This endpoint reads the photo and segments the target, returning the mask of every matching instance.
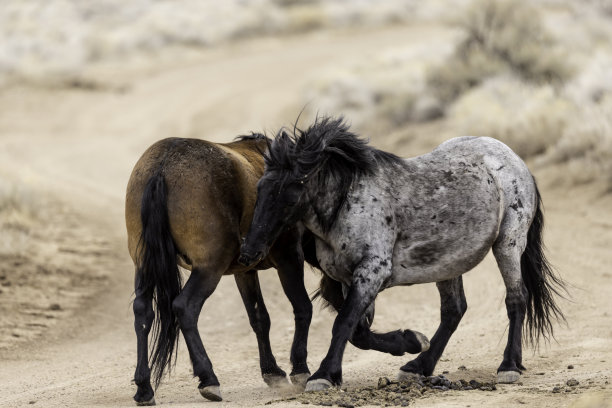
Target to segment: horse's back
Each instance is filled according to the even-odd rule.
[[[167,189],[167,212],[172,236],[179,252],[186,261],[192,264],[206,265],[217,262],[226,263],[232,260],[238,251],[242,229],[248,228],[249,214],[254,204],[256,194],[255,185],[263,169],[263,159],[254,154],[247,160],[244,155],[232,149],[232,144],[222,145],[198,139],[169,138],[157,142],[147,149],[134,168],[128,187],[126,201],[126,220],[128,228],[130,253],[133,257],[142,227],[140,219],[141,200],[146,184],[156,173],[161,172]]]
[[[428,154],[406,160],[405,197],[409,197],[410,209],[404,221],[404,233],[399,236],[394,253],[394,264],[399,274],[395,279],[412,283],[448,279],[470,270],[482,260],[491,247],[508,228],[519,213],[526,220],[530,220],[534,184],[530,173],[523,161],[508,147],[495,139],[483,137],[460,137],[445,142]]]

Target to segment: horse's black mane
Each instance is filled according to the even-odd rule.
[[[268,172],[276,172],[283,183],[300,180],[304,180],[316,175],[322,185],[326,185],[330,180],[337,186],[340,199],[337,206],[332,212],[332,217],[320,220],[324,229],[330,229],[338,211],[343,207],[349,188],[355,180],[364,175],[371,174],[383,163],[394,162],[400,162],[400,158],[390,153],[378,150],[368,144],[367,140],[363,139],[352,133],[342,117],[338,118],[323,117],[318,119],[305,131],[294,127],[290,135],[285,129],[281,130],[269,145],[268,151],[265,156],[266,167]]]
[[[264,139],[268,140],[267,136],[263,134],[259,133],[251,132],[251,134],[249,135],[241,135],[234,138],[234,141],[237,142],[248,140],[260,140]]]

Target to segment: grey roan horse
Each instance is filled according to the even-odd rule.
[[[540,196],[534,179],[523,161],[503,143],[487,137],[462,137],[447,141],[430,153],[409,160],[375,149],[349,131],[341,119],[322,118],[304,131],[294,131],[292,137],[282,130],[276,137],[266,156],[266,170],[258,185],[258,195],[252,224],[241,249],[240,263],[252,264],[265,256],[271,244],[286,226],[299,220],[316,236],[316,253],[320,266],[328,277],[338,282],[344,299],[334,325],[330,348],[319,369],[308,379],[307,390],[323,389],[342,382],[341,362],[346,342],[353,339],[357,329],[369,326],[375,298],[381,290],[394,286],[436,282],[441,298],[441,321],[428,349],[402,367],[399,374],[400,378],[411,373],[430,375],[467,308],[461,276],[476,266],[492,248],[506,287],[506,305],[509,322],[508,341],[498,373],[498,382],[509,383],[517,381],[522,371],[522,353],[523,323],[526,322],[526,338],[534,342],[553,335],[552,320],[564,318],[554,298],[563,289],[563,282],[553,274],[544,256],[541,240],[543,221]]]

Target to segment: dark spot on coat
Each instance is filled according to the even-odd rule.
[[[384,267],[388,266],[388,262],[385,260],[381,260],[379,264]]]
[[[506,165],[501,165],[500,167],[496,169],[498,171],[504,168],[505,166]]]
[[[390,216],[386,216],[385,218],[387,225],[390,225],[392,221],[392,217]]]
[[[407,268],[404,264],[400,264],[401,267],[405,269]]]
[[[372,201],[376,202],[379,200],[375,197],[372,197]]]
[[[342,250],[346,249],[346,243],[343,243],[341,247]]]
[[[448,181],[452,181],[454,180],[453,176],[453,172],[449,170],[447,171],[443,171],[443,174],[446,180]]]
[[[411,259],[414,260],[414,264],[419,264],[426,265],[434,263],[437,259],[437,255],[440,251],[439,243],[435,242],[428,242],[414,247],[411,249],[410,254]]]
[[[437,217],[437,215],[434,215],[430,218],[432,219],[436,219]]]

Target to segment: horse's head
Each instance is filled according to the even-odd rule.
[[[293,224],[302,218],[309,206],[314,204],[329,206],[334,211],[325,210],[316,214],[324,230],[328,230],[333,223],[338,212],[345,200],[353,180],[361,174],[370,172],[377,163],[372,148],[368,146],[366,141],[351,133],[342,118],[336,119],[325,117],[318,120],[305,131],[294,128],[293,134],[289,135],[284,131],[279,132],[271,144],[265,156],[266,169],[258,184],[257,199],[252,223],[241,250],[240,263],[250,265],[266,256],[272,244],[278,237],[286,226]],[[333,196],[332,200],[319,200],[319,196]],[[310,202],[309,198],[317,197],[318,203]]]
[[[241,249],[241,254],[238,261],[244,265],[250,265],[258,262],[266,256],[271,246],[285,228],[296,223],[301,217],[305,209],[304,184],[305,177],[299,173],[296,164],[292,159],[292,153],[295,147],[295,141],[282,130],[271,144],[265,157],[266,163],[266,169],[257,186],[257,198],[252,223]]]

